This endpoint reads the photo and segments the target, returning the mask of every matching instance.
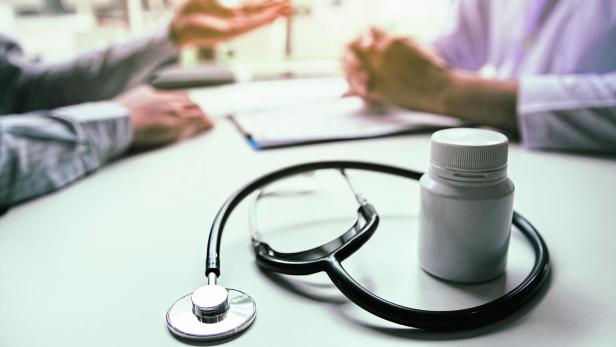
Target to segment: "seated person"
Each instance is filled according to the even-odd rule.
[[[514,134],[519,133],[525,146],[534,149],[605,152],[616,153],[616,47],[613,43],[616,32],[616,3],[611,0],[581,1],[533,0],[516,1],[499,0],[458,0],[447,30],[430,46],[423,45],[409,37],[392,37],[377,28],[351,43],[348,48],[344,63],[351,94],[358,95],[371,102],[385,102],[416,110],[449,115],[476,124],[495,127]],[[485,66],[492,68],[494,77],[483,77],[477,72]]]
[[[271,22],[280,16],[289,14],[291,9],[289,0],[265,0],[249,3],[237,8],[227,8],[212,0],[188,0],[179,9],[167,28],[150,36],[84,54],[64,63],[48,65],[31,63],[25,59],[17,43],[0,34],[0,210],[20,201],[58,189],[91,172],[130,149],[141,150],[166,144],[203,131],[212,126],[212,121],[182,92],[159,92],[141,84],[160,66],[176,59],[177,49],[187,45],[211,46]]]

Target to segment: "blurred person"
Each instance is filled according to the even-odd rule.
[[[178,49],[186,45],[212,46],[267,24],[279,17],[291,13],[289,0],[266,0],[251,2],[235,8],[224,7],[214,0],[188,0],[180,6],[168,27],[161,31],[138,39],[83,54],[71,60],[57,64],[34,64],[25,59],[19,44],[0,34],[0,208],[5,208],[20,201],[58,189],[90,173],[130,149],[142,150],[164,145],[201,132],[212,127],[212,121],[182,92],[160,92],[142,84],[156,68],[177,59]]]
[[[453,116],[472,123],[494,127],[514,135],[519,134],[526,148],[552,150],[604,152],[616,153],[616,17],[616,3],[612,0],[527,0],[519,1],[497,0],[460,0],[455,3],[446,31],[430,45],[424,45],[410,37],[393,37],[376,28],[349,44],[343,63],[350,88],[350,94],[360,96],[372,103],[392,103],[409,109]],[[478,71],[486,66],[492,67],[494,77],[483,77]]]

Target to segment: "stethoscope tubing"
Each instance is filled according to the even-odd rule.
[[[220,277],[220,248],[222,237],[222,232],[227,221],[232,212],[242,200],[255,191],[275,181],[309,171],[324,169],[352,169],[379,172],[407,178],[417,180],[421,177],[422,173],[386,165],[372,163],[353,161],[320,161],[295,165],[274,171],[259,178],[249,183],[229,197],[221,207],[215,218],[210,231],[207,248],[206,269],[205,274],[214,273]]]
[[[493,323],[509,315],[528,302],[543,285],[548,277],[550,268],[547,246],[535,228],[524,218],[524,217],[514,212],[513,223],[529,240],[536,255],[536,260],[528,276],[516,287],[496,300],[474,307],[456,310],[440,311],[430,311],[411,308],[390,302],[368,291],[348,274],[334,254],[328,260],[323,269],[339,290],[348,298],[356,304],[371,313],[382,318],[398,324],[421,329],[451,331],[476,328]]]
[[[369,312],[389,321],[414,328],[447,331],[477,328],[493,323],[509,315],[521,307],[531,299],[546,282],[550,275],[549,253],[546,244],[534,226],[520,214],[514,211],[512,223],[529,241],[533,248],[536,258],[530,273],[520,284],[498,299],[475,307],[445,311],[432,311],[410,308],[390,302],[368,291],[351,277],[342,266],[335,252],[321,262],[321,271],[325,271],[339,290],[352,301]],[[278,170],[263,176],[246,185],[228,198],[220,209],[211,228],[208,244],[206,264],[206,277],[210,272],[220,276],[220,244],[224,227],[233,210],[242,200],[253,192],[277,180],[309,171],[324,169],[352,169],[378,172],[418,180],[423,175],[419,172],[381,164],[351,161],[322,161],[296,165]]]

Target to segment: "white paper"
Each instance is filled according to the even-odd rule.
[[[366,108],[363,101],[356,97],[343,97],[338,96],[315,100],[278,108],[237,114],[233,117],[236,123],[246,135],[250,137],[255,144],[262,148],[312,142],[377,137],[425,129],[434,129],[462,125],[459,121],[453,118],[418,112],[413,112],[390,106],[377,110]]]
[[[342,96],[347,90],[347,84],[343,78],[313,78],[309,79],[298,79],[263,81],[233,84],[229,85],[191,90],[191,97],[209,116],[222,117],[233,114],[272,110],[278,108],[318,102]]]

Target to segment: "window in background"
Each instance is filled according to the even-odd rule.
[[[0,4],[0,32],[15,38],[22,44],[28,56],[47,61],[56,61],[68,58],[78,53],[135,35],[162,25],[169,19],[172,13],[173,2],[166,0],[3,0]]]
[[[339,73],[339,61],[347,43],[372,25],[377,25],[397,34],[411,34],[426,40],[434,36],[443,23],[450,0],[295,0],[296,14],[291,20],[279,20],[272,25],[218,47],[215,55],[216,59],[238,69],[257,70],[267,74],[290,70],[313,70],[322,73]],[[172,16],[175,0],[9,0],[0,4],[0,32],[14,36],[21,41],[29,56],[55,62],[80,52],[162,26]],[[222,0],[230,5],[241,3],[237,0]]]
[[[325,72],[340,73],[339,63],[347,43],[365,31],[371,26],[376,25],[396,34],[411,34],[423,40],[428,40],[436,35],[445,18],[450,1],[446,0],[423,1],[419,0],[295,0],[296,14],[290,21],[281,20],[270,27],[248,35],[221,46],[217,52],[218,59],[234,66],[250,66],[251,70],[263,70],[264,75],[270,70],[278,70],[286,64],[290,70],[303,69]]]

